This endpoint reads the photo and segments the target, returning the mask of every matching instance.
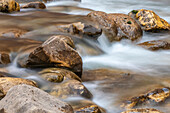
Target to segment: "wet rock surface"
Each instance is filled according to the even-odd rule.
[[[11,63],[10,57],[9,53],[0,53],[0,64],[6,64],[4,65]]]
[[[14,86],[21,84],[25,84],[30,85],[36,87],[37,87],[36,83],[30,80],[22,79],[23,78],[18,78],[4,77],[0,77],[0,98],[2,98],[6,95],[10,88],[12,88]]]
[[[46,7],[44,3],[40,2],[31,2],[26,4],[20,7],[23,8],[32,8],[41,9],[45,9]]]
[[[142,47],[153,51],[160,50],[165,50],[170,49],[170,43],[166,41],[158,40],[154,40],[156,41],[151,41],[145,42],[138,44],[138,45]]]
[[[43,113],[73,113],[73,111],[72,107],[68,104],[59,100],[58,99],[39,89],[28,85],[18,85],[13,87],[12,87],[8,92],[6,96],[0,101],[0,109],[4,109],[6,113]]]
[[[146,31],[159,32],[161,30],[170,30],[170,24],[168,22],[161,18],[154,12],[150,10],[142,9],[138,10],[134,10],[129,13],[130,16],[136,19],[139,24],[141,25],[142,29]]]
[[[1,0],[0,3],[0,12],[10,13],[11,12],[16,11],[20,11],[20,7],[18,3],[16,2],[14,1],[16,0]]]
[[[143,109],[132,109],[121,113],[164,113],[156,109],[150,108],[147,108]]]

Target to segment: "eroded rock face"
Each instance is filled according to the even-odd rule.
[[[91,25],[88,25],[84,23],[78,22],[76,23],[69,24],[67,25],[61,25],[57,26],[57,31],[58,31],[71,34],[72,35],[77,35],[82,38],[85,38],[96,39],[102,34],[102,30]]]
[[[127,111],[121,112],[124,113],[164,113],[156,109],[150,108],[146,108],[144,109],[132,109]]]
[[[73,113],[73,111],[72,107],[68,104],[59,100],[56,98],[41,90],[35,87],[29,86],[30,85],[21,84],[23,85],[18,85],[13,87],[9,90],[7,94],[0,102],[0,109],[4,109],[6,113]]]
[[[160,50],[165,50],[170,49],[170,43],[169,43],[165,41],[159,40],[154,40],[156,41],[151,41],[145,42],[138,44],[138,45],[142,47],[153,51]]]
[[[1,0],[0,3],[0,12],[11,13],[9,12],[16,11],[20,11],[20,7],[18,3],[16,2],[14,1],[16,0]]]
[[[79,96],[84,97],[90,99],[92,98],[92,95],[84,85],[80,82],[76,80],[67,80],[69,81],[64,81],[64,82],[54,86],[52,89],[49,93],[50,94],[59,98],[63,98],[64,99],[70,96],[71,97]]]
[[[129,17],[130,16],[137,20],[137,21],[141,26],[142,29],[146,31],[159,32],[157,31],[164,30],[170,30],[170,24],[168,22],[161,18],[154,12],[150,10],[142,9],[138,10],[134,10],[129,13]]]
[[[113,19],[115,21],[118,31],[118,35],[117,33],[118,40],[124,39],[123,38],[132,40],[132,41],[140,39],[143,34],[143,32],[140,26],[139,25],[134,19],[127,15],[126,14],[112,13],[113,14],[108,14],[108,15],[111,20]]]
[[[74,51],[74,45],[72,40],[70,37],[61,35],[57,35],[59,36],[53,36],[46,41],[40,46],[35,49],[34,51],[29,54],[28,58],[24,58],[22,62],[21,60],[19,63],[22,67],[59,67],[66,68],[72,71],[78,75],[80,77],[81,77],[82,71],[82,60],[80,56],[79,55],[75,49]]]
[[[0,77],[0,98],[3,98],[7,93],[9,89],[16,85],[23,84],[31,85],[32,86],[37,87],[36,83],[30,80],[22,79],[23,78],[18,78],[4,77]]]
[[[44,3],[40,2],[36,1],[38,2],[31,2],[20,7],[23,8],[32,8],[41,9],[45,9],[46,7]]]
[[[158,104],[165,101],[168,97],[169,99],[170,93],[170,89],[169,87],[165,87],[165,88],[156,89],[145,94],[143,94],[137,97],[134,97],[129,100],[125,101],[125,103],[121,106],[126,108],[128,109],[138,106],[143,105],[147,105],[152,104],[150,105]]]
[[[107,13],[99,11],[92,11],[92,12],[87,15],[87,16],[93,20],[95,22],[97,22],[99,28],[102,28],[105,34],[111,42],[112,41],[117,40],[115,39],[117,35],[117,30],[116,23],[112,20],[109,19]]]
[[[72,79],[77,80],[81,82],[81,79],[74,73],[68,70],[59,68],[48,68],[44,69],[40,72],[38,73],[46,80],[52,82],[62,82],[64,80],[68,80]]]

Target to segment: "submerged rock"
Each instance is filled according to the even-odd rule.
[[[159,40],[156,40],[152,41],[145,42],[138,44],[138,45],[142,47],[153,51],[159,50],[163,49],[161,50],[165,50],[170,49],[170,43],[169,43],[165,41]]]
[[[133,41],[136,40],[140,39],[142,37],[143,33],[142,29],[141,28],[135,20],[129,16],[125,14],[121,14],[117,13],[118,14],[114,13],[110,13],[112,14],[108,14],[108,15],[110,19],[115,21],[118,31],[117,38],[118,36],[118,40],[124,39],[128,39]]]
[[[45,9],[46,7],[44,3],[40,2],[36,1],[38,2],[31,2],[26,4],[20,7],[23,8],[32,8],[41,9]]]
[[[0,77],[0,98],[3,98],[7,93],[9,89],[16,85],[23,84],[31,85],[32,86],[37,87],[36,83],[30,80],[22,79],[23,78],[18,78],[4,77]]]
[[[53,36],[51,37],[47,40],[40,46],[35,49],[34,51],[30,53],[28,57],[23,58],[19,63],[22,67],[60,67],[68,69],[72,71],[78,75],[80,77],[81,77],[82,71],[82,60],[80,56],[76,50],[74,50],[74,45],[72,40],[70,37],[61,35],[56,35],[58,36]]]
[[[73,113],[73,111],[72,107],[68,104],[59,100],[56,98],[41,90],[35,87],[34,87],[27,85],[21,84],[23,85],[18,85],[13,87],[9,90],[7,94],[0,102],[0,109],[4,109],[6,113]]]
[[[52,86],[52,89],[49,93],[54,96],[57,96],[55,97],[66,99],[64,98],[79,96],[84,97],[90,99],[92,98],[92,95],[86,87],[80,82],[76,80],[68,80],[66,81],[65,81],[59,84],[54,86],[53,88]]]
[[[4,65],[11,63],[10,57],[9,53],[0,53],[0,64],[6,64]]]
[[[164,113],[156,109],[150,108],[144,108],[142,109],[133,109],[122,112],[120,113]]]
[[[170,30],[170,24],[168,22],[161,18],[154,12],[150,10],[142,9],[138,10],[134,10],[129,13],[129,17],[130,16],[137,20],[137,21],[141,26],[142,29],[146,31],[159,32],[157,31],[164,30]]]
[[[0,3],[0,12],[10,13],[11,12],[16,11],[20,11],[20,7],[18,3],[16,2],[14,1],[16,0],[1,0]]]
[[[85,23],[84,23],[79,22],[70,24],[66,25],[58,25],[57,27],[57,31],[58,31],[71,34],[72,35],[77,35],[82,38],[85,38],[96,39],[102,34],[102,30],[98,28],[93,27],[95,26],[85,24]]]

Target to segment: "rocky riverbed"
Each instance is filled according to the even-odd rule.
[[[170,95],[170,56],[170,11],[169,2],[165,0],[159,1],[145,0],[141,2],[136,0],[133,2],[121,0],[108,0],[104,1],[98,0],[94,1],[84,0],[18,0],[0,0],[0,113],[133,113],[169,113]]]

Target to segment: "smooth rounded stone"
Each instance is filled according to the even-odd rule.
[[[62,35],[56,35],[58,36],[53,36],[51,37],[47,40],[40,46],[36,48],[33,52],[32,51],[26,59],[26,57],[18,62],[21,67],[32,67],[30,68],[37,67],[59,67],[66,68],[72,71],[80,77],[81,77],[82,71],[82,60],[80,56],[76,50],[74,49],[74,45],[73,41],[70,37]]]
[[[117,30],[116,23],[112,20],[109,19],[107,13],[100,11],[93,11],[86,16],[90,18],[95,22],[93,23],[97,23],[99,28],[102,28],[103,31],[108,38],[109,40],[109,41],[113,42],[111,41],[117,40]]]
[[[16,0],[1,0],[0,3],[0,12],[10,13],[11,12],[16,11],[20,11],[20,7],[18,3],[16,2],[14,1]]]
[[[152,41],[145,42],[138,44],[138,45],[146,49],[153,50],[151,51],[161,50],[165,50],[170,49],[170,43],[166,41],[159,40],[156,40]]]
[[[142,94],[137,97],[134,97],[129,100],[125,101],[122,105],[122,107],[125,107],[127,109],[133,108],[141,105],[145,105],[145,106],[149,105],[153,105],[157,104],[156,105],[163,102],[168,98],[170,97],[170,89],[169,87],[166,87],[162,88],[156,89],[145,94]]]
[[[48,68],[44,69],[38,73],[46,80],[52,82],[62,82],[64,80],[68,80],[72,79],[77,80],[81,82],[81,79],[74,73],[68,70],[59,68]]]
[[[9,90],[7,94],[0,102],[0,109],[4,109],[6,112],[7,113],[73,113],[73,111],[72,107],[68,104],[56,98],[41,90],[35,87],[29,86],[30,85],[21,84],[23,85],[18,85],[13,87]]]
[[[4,65],[11,63],[10,57],[9,53],[1,53],[0,51],[0,64],[6,64]]]
[[[108,18],[110,18],[110,20],[114,20],[116,24],[118,31],[117,37],[118,39],[116,40],[127,39],[128,39],[132,41],[141,39],[141,38],[143,34],[143,32],[140,26],[134,19],[129,16],[125,14],[117,13],[110,13],[112,14],[108,14]]]
[[[150,108],[142,108],[144,109],[140,108],[142,109],[133,109],[122,112],[120,113],[164,113],[156,109]]]
[[[78,35],[78,37],[85,38],[93,39],[97,39],[102,33],[102,30],[99,28],[93,27],[95,26],[89,25],[81,22],[77,22],[75,23],[63,25],[58,25],[56,29],[58,30],[56,31],[58,31],[71,34],[72,35]]]
[[[67,101],[67,103],[68,103],[72,106],[75,113],[106,113],[106,111],[102,108],[97,105],[93,102],[89,100],[75,100],[71,101]]]
[[[36,87],[37,87],[36,83],[33,81],[20,78],[16,78],[6,77],[0,77],[0,98],[3,98],[7,93],[10,88],[17,85],[21,84],[25,84],[30,85]]]
[[[45,9],[46,7],[46,5],[42,2],[37,2],[39,1],[35,2],[31,2],[26,4],[20,7],[23,8],[32,8],[41,9]]]
[[[89,99],[93,98],[92,97],[92,95],[86,87],[80,82],[76,80],[68,80],[66,81],[65,81],[59,84],[55,85],[54,86],[49,93],[50,94],[57,97],[58,98],[62,98],[64,99],[70,97],[74,97],[79,96]]]
[[[162,30],[170,30],[170,24],[166,21],[158,16],[154,11],[143,9],[139,9],[141,10],[135,10],[131,11],[128,15],[132,17],[137,20],[137,21],[141,26],[142,29],[146,31],[158,32]]]

